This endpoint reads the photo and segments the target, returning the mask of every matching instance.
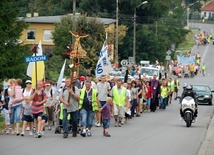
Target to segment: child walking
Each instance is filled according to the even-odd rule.
[[[109,133],[110,119],[113,113],[113,108],[112,99],[111,97],[107,97],[106,102],[106,103],[100,110],[101,113],[102,111],[102,115],[103,129],[103,136],[107,137],[111,137],[111,135]]]

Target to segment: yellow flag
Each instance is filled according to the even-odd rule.
[[[32,78],[32,88],[35,88],[36,80],[35,66],[35,62],[30,62],[27,69],[27,75]],[[44,61],[38,61],[37,64],[37,80],[42,80],[44,79],[44,75],[45,69]],[[43,55],[42,47],[41,42],[41,40],[40,40],[37,51],[38,53],[36,55],[39,56]],[[33,56],[35,56],[35,55],[34,53]]]

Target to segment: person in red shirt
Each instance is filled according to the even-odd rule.
[[[146,106],[149,113],[150,111],[150,107],[152,92],[151,87],[149,81],[146,81]]]
[[[30,100],[32,100],[32,104],[31,108],[34,120],[34,127],[35,127],[37,132],[34,137],[36,138],[36,137],[40,138],[42,135],[42,117],[44,109],[44,102],[45,104],[47,100],[47,96],[44,90],[43,89],[42,85],[42,81],[38,81],[37,84],[36,89],[34,89],[31,93]]]

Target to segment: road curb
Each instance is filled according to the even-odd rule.
[[[198,155],[214,155],[214,116],[213,118],[214,110],[211,118],[210,123],[208,127],[204,141],[203,141],[198,153]]]

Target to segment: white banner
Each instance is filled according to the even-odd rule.
[[[113,70],[112,67],[110,60],[110,55],[108,47],[108,44],[105,42],[107,41],[105,41],[100,52],[100,54],[96,68],[95,74],[96,72],[96,78],[98,78],[102,75],[106,75],[111,71]]]
[[[64,62],[64,63],[60,72],[60,73],[57,83],[57,90],[59,90],[60,89],[63,78],[64,74],[65,67],[66,63],[66,58]]]

